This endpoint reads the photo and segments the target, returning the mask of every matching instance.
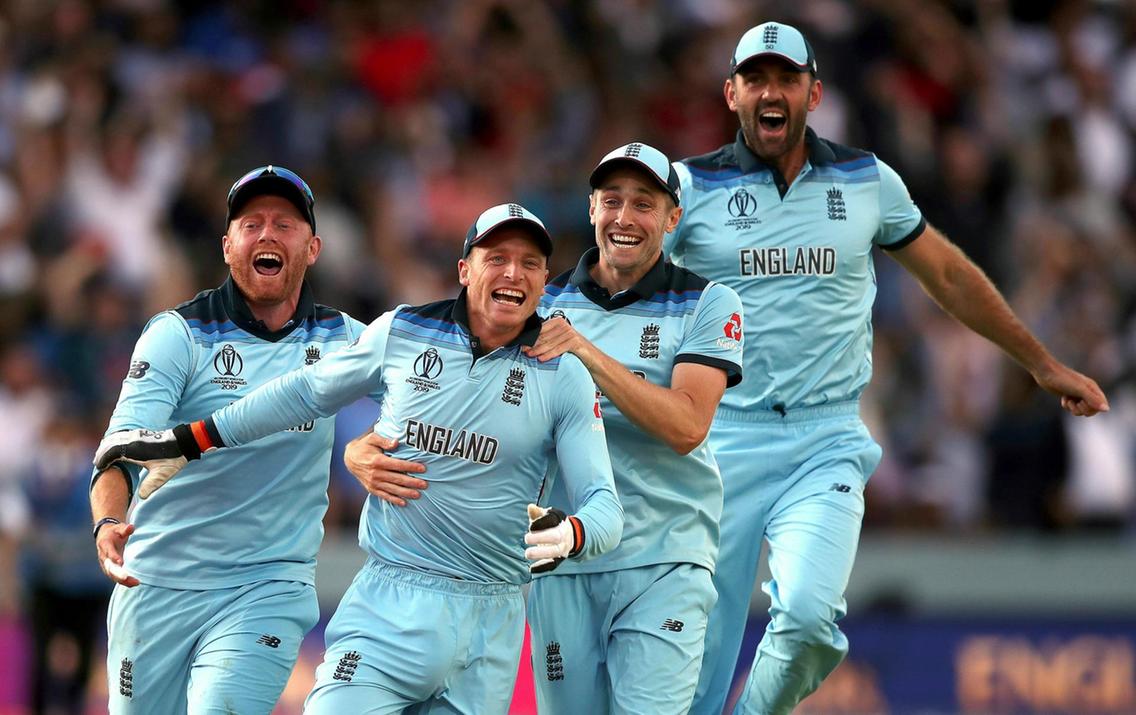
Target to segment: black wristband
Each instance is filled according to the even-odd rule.
[[[177,424],[172,431],[182,455],[189,461],[195,460],[200,458],[202,451],[196,439],[193,434],[189,425],[185,424]]]
[[[97,540],[98,533],[103,526],[107,524],[121,524],[122,522],[116,518],[112,517],[103,517],[96,522],[93,529],[92,537]]]

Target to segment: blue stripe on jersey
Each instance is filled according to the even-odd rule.
[[[693,178],[699,180],[709,183],[714,183],[736,179],[748,174],[739,167],[733,166],[714,168],[698,167],[688,164],[689,169]],[[768,168],[763,167],[751,173],[755,175],[769,171]]]
[[[217,321],[219,320],[209,320],[193,319],[187,318],[186,321],[190,328],[193,334],[195,339],[201,338],[210,339],[236,331],[242,330],[236,324],[229,320]]]
[[[631,315],[646,316],[668,316],[689,314],[694,312],[703,293],[703,289],[682,291],[668,290],[660,290],[650,297],[642,299],[631,305],[619,309]],[[548,306],[556,302],[558,307],[604,311],[604,309],[594,303],[582,294],[576,286],[563,286],[548,284],[541,305]]]
[[[454,301],[448,300],[417,306],[402,306],[393,316],[390,333],[418,342],[443,344],[463,348],[468,347],[469,343],[468,335],[453,321],[450,307]]]
[[[195,342],[207,345],[223,340],[235,342],[255,343],[262,342],[259,338],[249,335],[239,326],[229,320],[213,320],[187,319],[187,323]],[[281,341],[305,341],[311,339],[328,339],[346,335],[346,328],[341,315],[334,318],[330,316],[319,320],[317,325],[314,320],[305,320],[302,326]]]
[[[853,169],[846,170],[836,165],[828,165],[814,166],[811,172],[802,176],[800,181],[807,182],[830,183],[835,180],[841,183],[866,183],[879,181],[879,172],[877,163],[872,159],[869,164]]]

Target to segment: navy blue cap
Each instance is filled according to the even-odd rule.
[[[314,213],[314,196],[308,184],[296,173],[283,167],[272,165],[267,165],[248,172],[235,182],[228,193],[226,226],[250,200],[261,195],[278,195],[293,203],[310,226],[313,233],[316,231]]]

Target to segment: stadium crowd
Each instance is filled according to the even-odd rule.
[[[885,456],[868,488],[866,529],[922,529],[953,533],[995,529],[1132,531],[1136,506],[1136,8],[1104,1],[744,0],[484,0],[358,1],[16,0],[0,8],[0,408],[7,434],[0,447],[0,618],[79,631],[101,621],[109,587],[92,556],[86,496],[90,459],[129,365],[130,351],[146,317],[220,283],[226,271],[217,247],[225,222],[219,210],[232,178],[251,166],[280,162],[307,177],[317,197],[324,254],[310,273],[320,300],[368,321],[399,302],[422,303],[449,295],[465,229],[484,207],[516,199],[544,218],[558,244],[553,275],[592,241],[580,186],[602,151],[635,138],[680,158],[709,151],[732,138],[737,123],[720,96],[726,63],[741,32],[766,18],[793,22],[813,39],[826,97],[810,122],[823,137],[872,150],[901,173],[923,213],[986,270],[1034,332],[1066,363],[1096,378],[1110,398],[1111,413],[1075,421],[994,348],[944,315],[892,261],[878,257],[873,384],[864,400],[865,416]],[[354,529],[363,492],[334,457],[329,528]],[[363,431],[376,409],[363,403],[340,417],[341,443]],[[82,662],[82,649],[42,657]]]

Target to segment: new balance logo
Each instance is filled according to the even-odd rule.
[[[123,658],[120,664],[119,683],[119,692],[123,697],[132,698],[133,694],[133,661],[127,658]]]
[[[833,483],[829,489],[829,491],[834,491],[842,493],[848,493],[851,491],[851,487],[848,485],[837,483]]]
[[[560,652],[560,643],[553,641],[546,645],[546,659],[547,679],[550,681],[558,681],[564,679],[563,661]]]
[[[281,638],[266,634],[261,636],[257,639],[256,643],[264,645],[271,648],[278,648],[281,643]]]
[[[334,679],[347,682],[351,682],[362,659],[362,655],[355,651],[349,651],[342,656],[333,675]]]
[[[672,619],[666,619],[662,624],[660,628],[662,630],[666,630],[674,632],[681,632],[685,625],[683,621]]]
[[[131,362],[128,373],[128,377],[132,379],[141,379],[150,368],[150,362],[138,360]]]
[[[846,206],[840,189],[832,188],[827,191],[827,203],[828,219],[836,221],[843,221],[847,220]]]
[[[640,153],[642,149],[642,144],[638,143],[632,143],[626,147],[624,156],[631,158],[638,158]]]

